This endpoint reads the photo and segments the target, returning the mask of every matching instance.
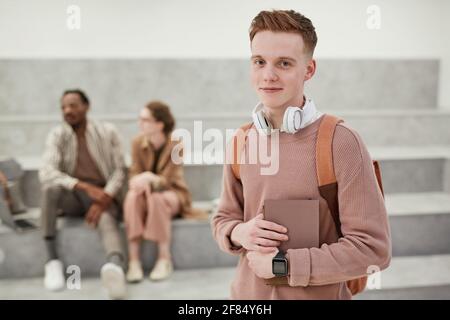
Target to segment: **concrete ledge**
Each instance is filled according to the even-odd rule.
[[[422,157],[417,154],[406,154],[402,157],[399,155],[394,156],[395,152],[389,155],[390,159],[382,160],[382,156],[375,159],[380,159],[384,190],[386,194],[420,192],[440,192],[444,191],[444,180],[446,165],[450,160],[446,160],[444,153],[429,153],[423,152]],[[193,166],[185,165],[185,178],[192,194],[194,201],[208,201],[220,197],[222,182],[223,165],[199,165]],[[22,190],[26,204],[31,207],[39,206],[40,192],[40,184],[37,172],[38,162],[37,158],[31,158],[31,160],[24,160],[20,158],[21,163],[24,163],[28,169],[25,173],[21,182]]]
[[[212,236],[209,221],[188,221],[176,218],[173,223],[173,229],[172,250],[175,269],[207,268],[229,266],[234,266],[237,262],[237,258],[221,252]],[[46,251],[40,230],[35,230],[19,234],[4,229],[0,234],[0,247],[4,256],[3,262],[0,266],[0,278],[34,277],[43,274],[43,269],[46,259]],[[105,262],[105,255],[98,232],[85,227],[82,219],[59,219],[58,250],[63,261],[67,265],[78,265],[85,275],[95,275],[99,273],[101,267]],[[154,265],[156,254],[156,247],[154,243],[145,241],[142,247],[142,256],[144,268],[148,271]],[[125,232],[122,224],[121,233],[123,246],[126,248]]]
[[[450,159],[450,146],[428,145],[419,147],[409,146],[368,146],[368,149],[373,159],[376,159],[380,161],[395,160],[414,160],[437,159]],[[42,164],[42,157],[37,155],[31,156],[20,156],[14,157],[22,166],[24,170],[30,170],[28,171],[37,170]],[[183,165],[187,167],[194,166],[221,166],[224,164],[208,163],[204,162],[199,164],[193,163],[186,163]],[[131,165],[131,156],[127,154],[125,156],[127,166]],[[192,158],[195,158],[195,154],[202,154],[197,152],[192,154]],[[1,158],[7,156],[0,156]]]

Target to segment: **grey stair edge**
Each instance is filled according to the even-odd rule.
[[[381,289],[393,289],[436,286],[446,285],[450,285],[450,254],[440,254],[438,255],[396,256],[392,258],[390,266],[381,272]]]
[[[428,255],[397,257],[393,257],[389,267],[381,272],[381,289],[365,289],[368,290],[387,290],[407,288],[417,288],[433,286],[450,286],[450,254],[442,254],[440,255]],[[229,273],[234,275],[235,267],[215,267],[213,268],[179,269],[175,271],[181,278],[198,273],[202,273],[206,275],[217,273]],[[420,267],[420,271],[428,271],[427,276],[422,278],[418,277],[414,277],[415,273],[405,275],[406,266],[412,266],[412,268],[416,268]],[[91,274],[86,278],[95,278]],[[383,284],[383,278],[387,282]],[[399,274],[405,277],[398,277]]]
[[[435,286],[416,287],[408,288],[401,288],[378,290],[367,290],[360,294],[356,295],[353,299],[358,300],[450,300],[450,285],[439,285]]]
[[[381,147],[377,146],[373,147],[369,146],[367,147],[372,158],[380,161],[397,160],[412,160],[435,159],[450,159],[450,146],[439,146],[417,147]],[[15,156],[1,155],[0,153],[0,158],[8,158],[13,157],[21,164],[24,170],[33,171],[38,170],[42,164],[42,156]],[[211,164],[203,162],[204,163],[185,163],[184,166],[222,166],[224,163],[211,163]],[[127,164],[130,164],[131,156],[127,153],[125,157]],[[200,152],[192,152],[192,159],[195,159],[195,154]]]
[[[147,279],[138,284],[127,284],[128,299],[147,299],[151,300],[156,299],[187,299],[191,300],[204,299],[228,299],[229,287],[234,272],[234,268],[215,268],[213,273],[208,269],[182,270],[175,270],[171,278],[161,282],[151,282]],[[23,279],[0,279],[0,299],[106,299],[107,295],[101,284],[99,277],[87,276],[81,278],[81,290],[65,290],[61,292],[49,292],[44,289],[42,281],[42,277],[38,277]]]
[[[381,117],[388,116],[405,117],[428,116],[433,117],[450,116],[450,110],[442,109],[437,106],[427,109],[410,109],[406,114],[406,110],[400,109],[387,109],[367,110],[360,110],[344,109],[332,110],[320,109],[324,112],[328,112],[343,117]],[[251,120],[251,108],[249,108],[249,112],[245,113],[216,112],[210,113],[195,113],[188,115],[176,115],[177,120],[180,122],[200,119],[203,120],[234,119]],[[0,119],[0,123],[8,123],[13,122],[20,123],[39,122],[44,123],[61,121],[60,115],[52,115],[48,116],[40,114],[28,114],[23,116],[11,115],[3,115]],[[91,115],[92,119],[107,121],[123,120],[124,121],[136,121],[136,114],[126,113],[109,114],[93,113]]]
[[[207,221],[206,219],[197,220],[199,219],[181,218],[177,218],[173,220],[173,225],[175,228],[180,227],[190,227],[188,226],[196,227],[204,225],[205,226],[210,226],[210,219],[213,215],[209,213]],[[40,208],[38,207],[28,207],[26,213],[14,215],[15,219],[26,219],[36,223],[39,230]],[[0,219],[0,234],[14,233],[14,231],[2,224]],[[71,222],[63,226],[69,228],[74,228],[81,227],[82,223],[75,222]],[[193,201],[193,207],[198,208],[205,208],[205,206],[195,205],[198,203],[205,203],[208,201]],[[124,222],[122,221],[119,223],[122,228],[124,228]],[[68,218],[74,220],[83,220],[76,218]],[[59,224],[57,229],[61,228],[61,224]]]
[[[129,299],[228,299],[230,285],[235,273],[236,267],[222,267],[205,269],[175,270],[173,276],[165,282],[151,283],[145,280],[141,284],[128,285]],[[91,294],[90,299],[106,298],[99,277],[87,276],[81,279],[82,290],[72,292],[68,290],[58,293],[52,293],[44,290],[42,283],[42,277],[38,277],[22,279],[0,279],[0,299],[34,299],[38,298],[51,299],[71,299],[86,298],[86,294]],[[353,298],[358,299],[380,299],[393,296],[398,299],[407,299],[413,295],[413,299],[427,299],[426,295],[420,296],[421,292],[426,289],[434,291],[439,290],[446,292],[442,298],[447,298],[450,287],[450,280],[446,279],[445,281],[423,281],[419,284],[414,282],[402,283],[398,281],[390,284],[385,284],[379,289],[368,289]],[[404,261],[408,258],[394,258],[390,267],[381,273],[387,273],[390,269],[394,269],[400,260]],[[424,259],[423,265],[429,263],[431,257],[414,257],[413,260]],[[31,297],[30,292],[35,293],[36,297]]]
[[[426,215],[448,214],[450,211],[450,193],[444,192],[413,192],[409,193],[394,193],[385,195],[386,205],[389,216],[403,216]]]
[[[423,193],[413,193],[391,194],[385,195],[388,214],[391,217],[425,216],[436,215],[450,215],[450,194],[443,192],[425,192]],[[213,199],[209,201],[193,201],[193,207],[198,208],[203,208],[209,212],[209,220],[183,219],[174,219],[174,227],[187,226],[209,225],[211,217],[215,212],[213,211],[214,203],[217,199]],[[414,199],[419,198],[422,203],[426,197],[432,197],[440,201],[444,200],[447,202],[441,207],[427,208],[426,206],[421,208],[414,206]],[[28,207],[26,213],[17,215],[16,214],[15,218],[37,220],[40,216],[40,207]],[[408,207],[400,208],[388,204],[395,198],[401,198],[406,203]],[[2,225],[0,220],[0,234],[14,231]]]
[[[399,216],[422,215],[450,214],[450,193],[444,192],[414,192],[410,193],[386,194],[385,197],[386,205],[389,216]],[[218,199],[212,199],[205,201],[193,201],[191,205],[195,208],[201,208],[208,211],[210,217],[215,213],[214,210],[217,203]],[[447,202],[437,209],[437,207],[429,208],[427,203],[423,205],[424,207],[418,207],[410,203],[416,199],[422,203],[429,200],[430,197],[433,202],[440,201],[441,205],[443,201]],[[40,208],[38,207],[29,207],[27,214],[17,215],[21,218],[36,218]],[[198,222],[210,222],[206,221],[191,219],[176,219],[175,222],[181,225],[186,224],[190,224]],[[412,206],[407,208],[403,207],[399,208],[398,204],[399,200],[406,202]],[[397,204],[392,203],[397,201]]]

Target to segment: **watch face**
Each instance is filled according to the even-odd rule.
[[[273,273],[276,275],[286,275],[287,273],[286,267],[286,263],[283,261],[274,261],[273,264]]]

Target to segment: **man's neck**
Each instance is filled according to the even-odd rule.
[[[161,148],[166,142],[167,138],[162,131],[157,133],[153,134],[152,135],[147,137],[149,142],[150,142],[155,150],[157,150]]]
[[[87,120],[85,119],[79,123],[75,125],[72,125],[72,127],[74,131],[77,135],[84,135],[87,127]]]
[[[287,108],[288,107],[293,105],[291,104],[284,105],[286,106],[275,108],[267,108],[266,106],[264,112],[268,119],[271,123],[274,129],[281,129],[283,121],[284,114]],[[299,104],[295,104],[296,106],[300,106],[301,109],[303,109],[305,103],[305,99],[303,94]]]

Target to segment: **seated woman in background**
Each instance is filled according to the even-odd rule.
[[[191,208],[191,197],[184,179],[182,165],[174,163],[171,158],[172,149],[177,145],[178,141],[171,141],[170,137],[175,125],[175,121],[168,106],[158,101],[153,101],[141,110],[139,119],[140,135],[133,139],[132,146],[132,162],[129,172],[129,190],[124,201],[124,217],[127,234],[129,253],[129,262],[127,276],[128,282],[140,282],[143,278],[143,271],[140,256],[141,239],[156,241],[158,249],[158,256],[154,267],[149,276],[151,280],[162,280],[168,278],[173,270],[170,248],[171,244],[171,220],[178,215],[185,217],[204,218],[206,214]]]

